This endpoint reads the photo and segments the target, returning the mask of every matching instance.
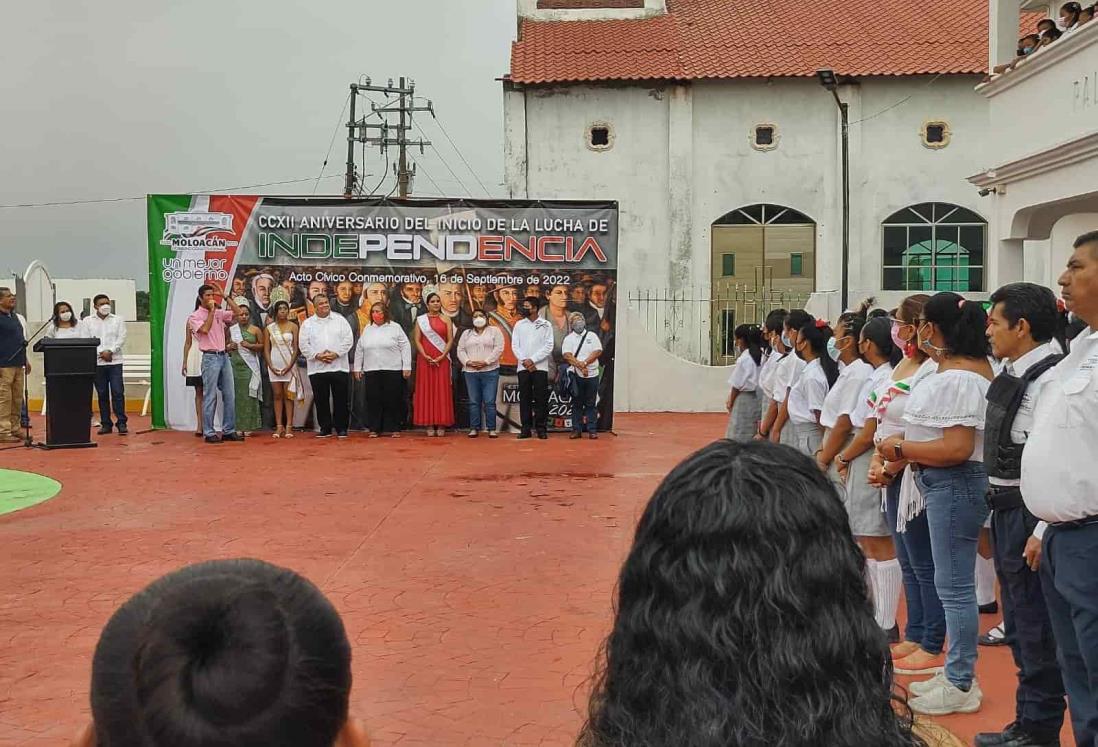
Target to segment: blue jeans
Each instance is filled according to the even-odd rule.
[[[117,426],[125,426],[128,421],[125,409],[125,401],[123,383],[123,365],[119,364],[112,365],[100,365],[96,367],[95,388],[97,390],[101,427],[112,428],[111,414],[112,408]]]
[[[983,463],[969,461],[949,468],[924,468],[916,472],[917,483],[926,500],[926,510],[935,570],[935,585],[945,613],[947,634],[949,639],[944,675],[955,686],[966,691],[970,688],[974,677],[979,631],[979,616],[975,590],[975,566],[979,533],[989,512],[986,498],[989,483]]]
[[[464,371],[469,400],[469,424],[471,430],[476,431],[483,429],[493,431],[497,430],[497,418],[496,405],[498,385],[500,374],[498,369],[489,371]],[[481,409],[483,405],[485,417],[483,423],[481,419]]]
[[[905,629],[905,640],[920,644],[925,651],[938,655],[943,649],[946,632],[946,622],[942,605],[935,587],[934,574],[935,569],[926,512],[924,511],[906,523],[905,532],[896,532],[900,485],[900,477],[887,490],[885,503],[887,520],[901,567],[904,582],[907,613],[907,625]]]
[[[571,412],[572,428],[575,433],[583,432],[584,416],[586,416],[588,432],[594,434],[597,430],[597,419],[596,405],[599,382],[599,377],[589,378],[583,378],[577,377],[578,396],[573,398]]]
[[[215,435],[214,424],[217,401],[217,390],[221,392],[223,411],[223,433],[227,435],[235,432],[235,396],[233,372],[229,356],[223,353],[203,352],[201,362],[201,372],[203,383],[203,431],[205,436],[210,437]]]

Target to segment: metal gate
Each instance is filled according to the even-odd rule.
[[[632,289],[627,294],[632,319],[636,319],[665,349],[686,360],[705,365],[731,365],[734,357],[733,333],[736,326],[747,323],[762,324],[771,310],[782,308],[803,308],[808,299],[808,294],[757,286],[729,285],[714,292],[710,289],[677,290],[663,289]]]

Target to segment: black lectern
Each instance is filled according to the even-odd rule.
[[[33,351],[43,353],[47,406],[46,429],[46,443],[40,445],[47,449],[96,447],[96,443],[91,440],[91,404],[96,372],[99,338],[71,338],[61,339],[45,338],[35,343]]]

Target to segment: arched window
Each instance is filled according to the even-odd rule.
[[[883,224],[883,289],[906,291],[950,291],[963,292],[984,290],[984,261],[986,250],[987,222],[973,211],[948,203],[924,203],[906,208],[891,215]]]

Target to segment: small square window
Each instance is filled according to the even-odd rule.
[[[804,255],[801,253],[792,253],[790,256],[790,276],[803,276],[803,265]]]
[[[780,137],[776,125],[769,123],[756,124],[751,130],[749,136],[749,140],[753,148],[760,151],[768,151],[777,148]]]
[[[722,276],[727,277],[735,276],[735,254],[729,253],[722,255]]]
[[[592,147],[601,148],[609,147],[610,141],[610,135],[609,128],[604,126],[596,126],[591,128],[590,133],[590,143]]]
[[[768,146],[773,145],[774,139],[774,128],[767,126],[761,126],[756,128],[755,133],[755,140],[757,145],[764,146]]]
[[[927,148],[938,149],[946,147],[949,143],[952,134],[948,124],[943,121],[931,121],[924,124],[922,130],[922,137],[923,143]]]

